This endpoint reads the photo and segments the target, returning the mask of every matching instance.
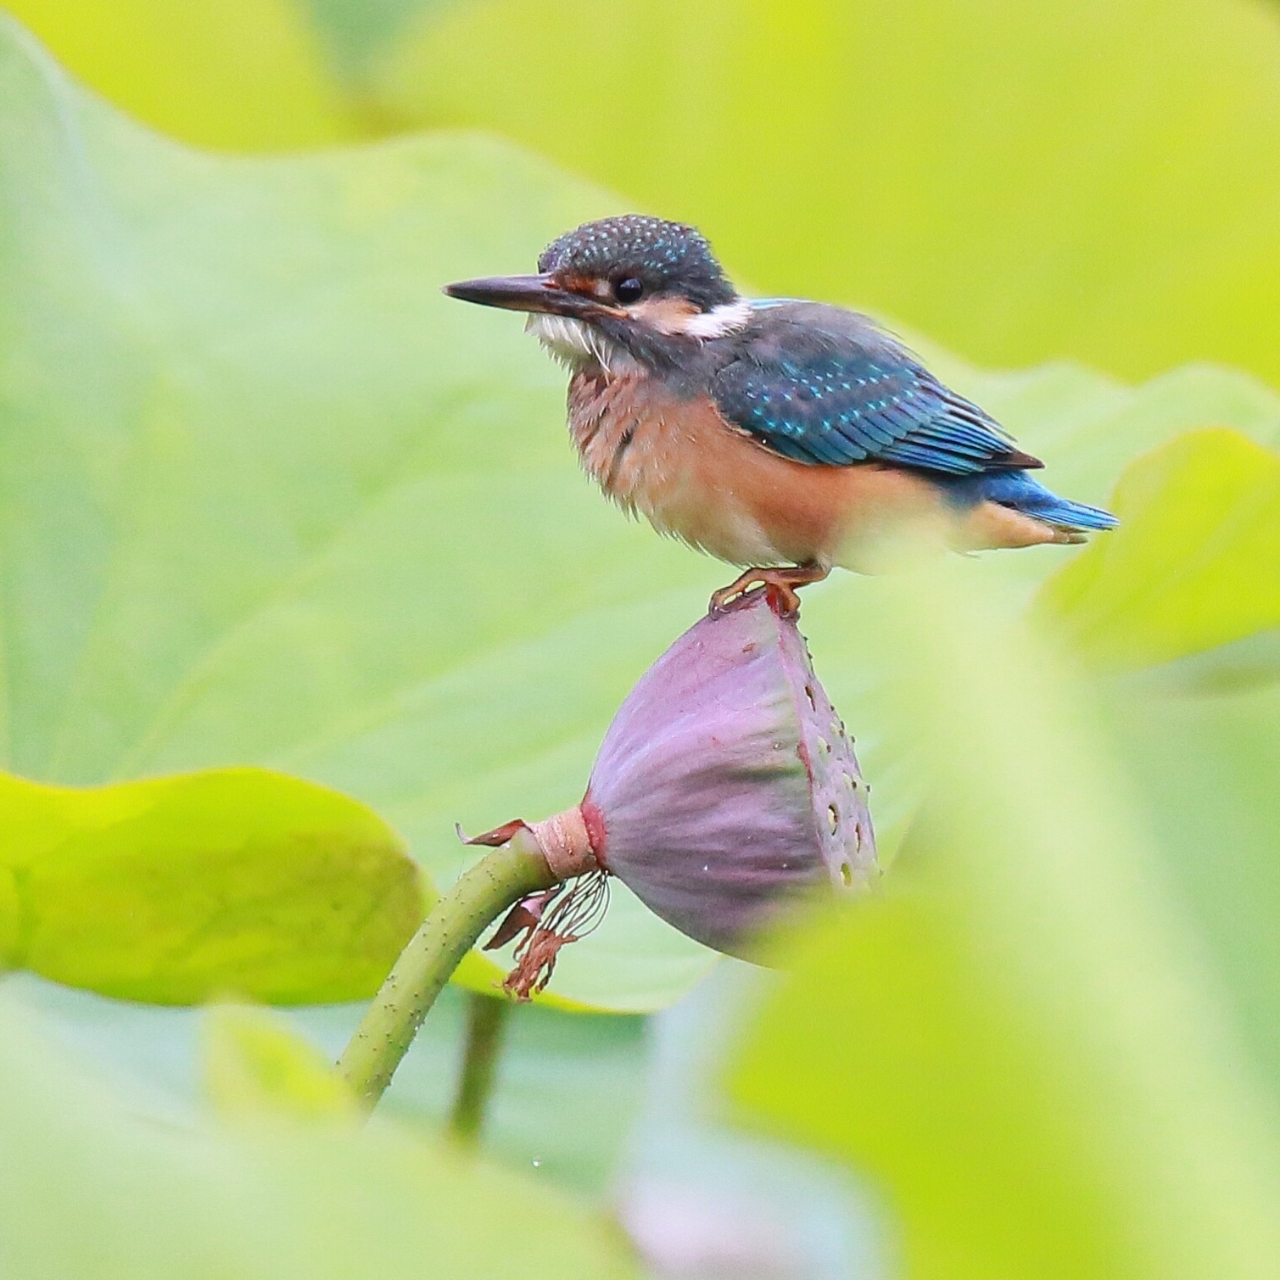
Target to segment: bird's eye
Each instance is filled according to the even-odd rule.
[[[614,282],[613,291],[617,300],[624,305],[630,305],[639,301],[644,292],[643,283],[636,277],[626,277]]]

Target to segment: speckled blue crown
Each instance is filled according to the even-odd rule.
[[[614,280],[631,276],[640,279],[647,293],[680,294],[705,311],[733,300],[737,294],[718,264],[705,237],[693,226],[641,215],[623,215],[587,223],[559,237],[544,250],[537,263],[540,273],[567,271]]]

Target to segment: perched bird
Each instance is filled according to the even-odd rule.
[[[471,280],[444,287],[456,299],[529,313],[527,328],[569,367],[568,423],[584,467],[609,497],[630,513],[641,513],[659,530],[748,571],[712,599],[720,606],[756,583],[764,583],[795,607],[795,587],[824,578],[834,565],[871,573],[887,567],[886,550],[904,534],[934,547],[963,551],[1084,541],[1085,531],[1109,529],[1118,522],[1108,512],[1057,497],[1028,473],[1044,464],[1024,452],[986,412],[942,384],[912,353],[867,317],[834,306],[801,300],[748,300],[734,290],[704,237],[692,226],[631,214],[588,223],[556,239],[541,255],[536,275]]]

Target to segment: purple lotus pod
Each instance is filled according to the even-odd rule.
[[[864,885],[877,870],[867,792],[848,735],[813,670],[793,613],[779,607],[769,591],[756,591],[699,621],[659,658],[625,699],[603,739],[582,804],[529,828],[556,874],[569,877],[600,869],[618,877],[655,913],[689,936],[722,952],[739,953],[781,907],[825,885],[841,893]],[[527,923],[532,937],[536,926],[527,910],[518,923],[508,922],[507,934]],[[481,838],[488,844],[509,836],[516,823]]]
[[[775,609],[772,594],[762,590],[700,620],[661,656],[627,696],[605,736],[581,807],[596,859],[662,918],[705,945],[733,954],[787,901],[826,882],[839,891],[864,885],[875,871],[875,846],[865,784],[843,725],[816,676],[794,615]]]

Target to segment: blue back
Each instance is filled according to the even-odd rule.
[[[723,418],[781,456],[811,465],[844,465],[874,460],[955,476],[1040,466],[1038,460],[1018,450],[1004,430],[978,407],[945,387],[905,349],[864,317],[820,304],[771,299],[757,304],[750,326],[734,339],[735,357],[720,366],[710,390]]]

